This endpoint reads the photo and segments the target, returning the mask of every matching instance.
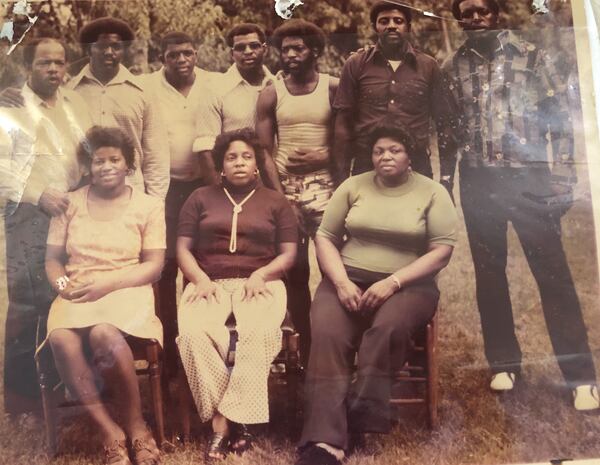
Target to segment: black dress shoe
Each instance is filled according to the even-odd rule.
[[[315,445],[310,445],[302,450],[298,459],[294,465],[338,465],[342,462],[333,455],[323,448]]]

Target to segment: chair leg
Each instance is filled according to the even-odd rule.
[[[52,390],[49,384],[48,374],[46,373],[38,367],[38,379],[41,395],[42,405],[45,425],[48,453],[50,457],[55,457],[57,454],[57,437],[56,424],[54,420],[53,415],[56,411],[53,400]]]
[[[286,363],[286,370],[287,402],[287,416],[288,430],[291,438],[295,435],[297,426],[298,400],[298,382],[300,365],[299,352],[299,334],[290,335],[290,342],[288,345],[288,353],[285,359]]]
[[[431,429],[436,429],[438,425],[438,404],[439,400],[438,395],[438,372],[436,350],[437,337],[435,324],[432,322],[427,325],[426,332],[426,346],[427,368],[427,396],[428,418],[428,424]]]
[[[178,396],[179,414],[181,421],[181,439],[185,445],[190,441],[191,417],[190,413],[193,405],[193,400],[184,368],[180,366],[177,375],[177,384]]]
[[[155,342],[147,346],[147,357],[149,365],[148,368],[152,396],[153,408],[156,423],[158,446],[160,449],[165,441],[165,424],[163,409],[163,402],[161,378],[161,367],[159,361],[159,344]]]

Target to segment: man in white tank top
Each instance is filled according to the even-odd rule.
[[[325,35],[319,27],[306,21],[294,19],[287,21],[273,32],[274,45],[279,49],[283,71],[282,75],[260,93],[257,105],[257,133],[267,153],[267,158],[272,158],[282,190],[294,208],[302,231],[296,266],[291,270],[288,281],[289,308],[296,328],[301,334],[303,361],[307,360],[310,341],[309,311],[310,305],[308,251],[308,237],[313,237],[321,221],[325,208],[339,177],[330,159],[330,146],[332,131],[332,106],[339,79],[318,72],[316,62],[325,45]]]

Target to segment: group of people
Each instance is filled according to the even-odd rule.
[[[281,325],[288,310],[301,337],[301,358],[306,368],[304,422],[297,465],[339,464],[344,458],[351,433],[390,431],[389,398],[393,371],[407,359],[411,335],[434,317],[439,296],[435,277],[449,262],[457,237],[457,218],[452,197],[455,166],[459,154],[461,202],[475,268],[477,297],[486,356],[492,370],[491,390],[511,390],[520,375],[521,354],[516,337],[506,274],[508,221],[513,223],[540,291],[543,311],[557,359],[579,411],[599,408],[594,367],[578,300],[561,241],[561,217],[567,210],[576,176],[573,167],[573,133],[561,80],[549,54],[498,26],[499,6],[496,0],[453,0],[452,11],[466,33],[466,42],[441,65],[410,43],[412,8],[385,1],[374,2],[369,15],[378,42],[349,56],[339,78],[318,72],[317,63],[327,40],[319,26],[303,20],[287,20],[272,33],[271,42],[280,53],[281,71],[274,75],[263,64],[268,39],[258,24],[242,23],[226,35],[233,63],[225,74],[199,69],[193,39],[183,32],[169,32],[161,40],[161,70],[134,77],[121,62],[134,34],[128,24],[115,18],[99,18],[82,27],[79,38],[90,62],[66,83],[66,49],[58,39],[40,36],[23,46],[28,81],[21,87],[0,92],[0,158],[8,175],[1,178],[5,207],[8,295],[4,374],[5,412],[13,414],[36,409],[35,351],[50,347],[64,385],[85,405],[101,432],[106,464],[158,464],[160,453],[142,417],[140,396],[128,337],[157,339],[163,346],[167,377],[174,377],[180,358],[201,421],[211,421],[213,432],[205,453],[208,460],[221,460],[230,452],[243,452],[253,444],[248,425],[269,421],[267,381],[271,363],[281,348]],[[323,278],[310,302],[308,241],[313,238]],[[99,399],[101,385],[117,388],[122,419],[118,423]],[[440,182],[433,181],[429,145],[431,124],[435,123],[440,157]],[[230,370],[225,362],[231,341],[226,321],[234,314],[238,335],[235,364]],[[40,321],[47,326],[46,339],[36,348],[36,329]],[[178,304],[175,279],[181,269],[185,285]],[[159,303],[155,315],[154,282]],[[553,156],[550,170],[548,144]]]

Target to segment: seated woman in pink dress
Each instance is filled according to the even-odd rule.
[[[69,206],[65,214],[52,218],[47,242],[46,267],[48,278],[59,294],[49,311],[47,340],[51,347],[59,374],[67,387],[83,404],[100,430],[107,464],[131,465],[126,444],[130,439],[133,462],[140,465],[154,465],[160,462],[158,448],[142,416],[139,389],[131,350],[125,336],[156,339],[162,343],[162,325],[155,315],[152,283],[159,278],[164,260],[165,238],[164,209],[162,201],[137,191],[126,184],[126,178],[134,168],[134,147],[120,129],[95,126],[88,131],[78,150],[79,162],[89,169],[92,184],[69,194]],[[101,401],[96,383],[98,377],[114,392],[123,420],[123,425],[117,424]]]

